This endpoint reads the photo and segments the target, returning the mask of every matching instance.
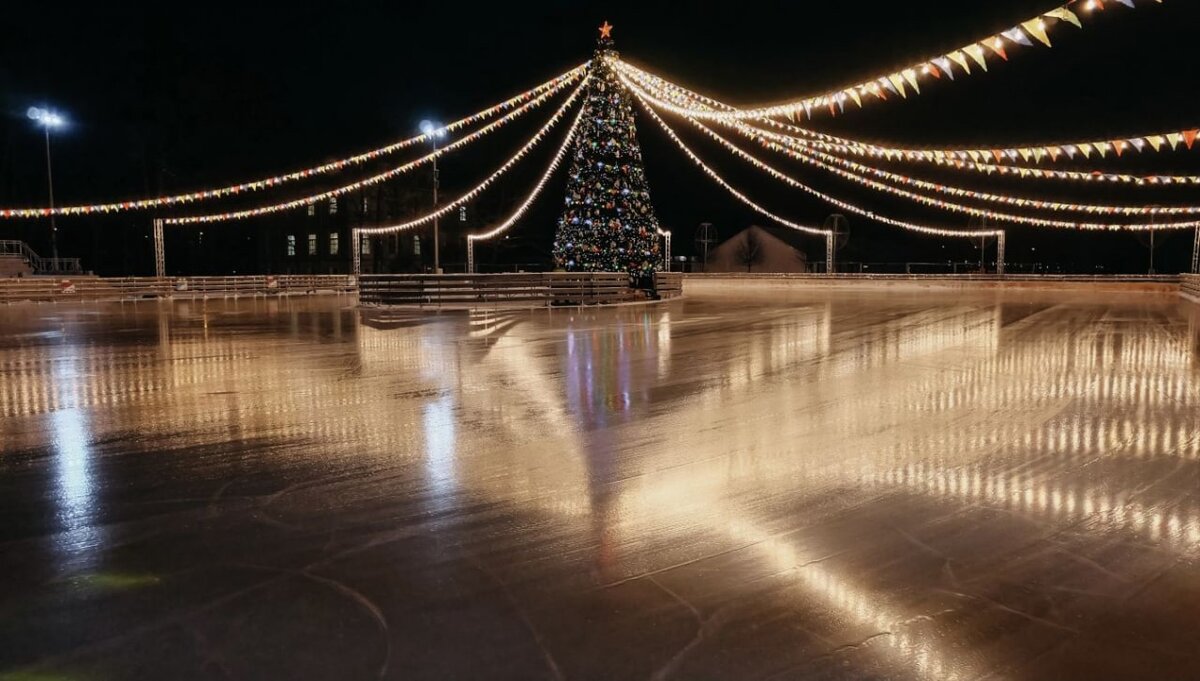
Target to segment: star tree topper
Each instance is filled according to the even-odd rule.
[[[602,39],[611,39],[611,34],[613,27],[609,22],[605,21],[602,26],[599,27],[600,37]]]

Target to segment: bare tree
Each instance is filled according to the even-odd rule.
[[[759,263],[762,257],[762,244],[756,228],[751,227],[745,231],[737,246],[736,255],[739,263],[746,266],[748,273],[752,271],[753,265]]]

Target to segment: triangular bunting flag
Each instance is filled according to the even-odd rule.
[[[948,75],[951,80],[954,80],[954,74],[952,64],[949,58],[943,56],[933,59],[932,61],[941,71]]]
[[[1071,23],[1077,27],[1082,29],[1082,24],[1077,15],[1064,6],[1050,11],[1044,15],[1047,16]]]
[[[1015,27],[1007,31],[1004,31],[1001,35],[1015,43],[1026,46],[1032,46],[1033,44],[1024,32],[1019,28]]]
[[[1002,36],[995,36],[983,42],[984,44],[1003,59],[1007,61],[1008,59]]]
[[[1021,26],[1028,33],[1048,47],[1050,47],[1051,43],[1046,32],[1046,26],[1044,20],[1040,19],[1034,19],[1022,23]]]
[[[1200,134],[1200,130],[1190,130],[1182,132],[1184,142],[1188,149],[1191,150],[1198,134]]]
[[[970,74],[970,69],[965,55],[960,51],[957,50],[946,55],[947,57],[956,63],[968,74]]]
[[[984,48],[978,44],[973,44],[964,48],[964,51],[976,61],[985,72],[988,70],[984,55]]]

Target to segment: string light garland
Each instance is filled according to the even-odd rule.
[[[773,151],[780,152],[802,161],[860,183],[868,175],[899,184],[980,201],[1055,212],[1078,212],[1096,215],[1150,216],[1161,215],[1200,215],[1200,206],[1142,206],[1085,204],[1050,201],[977,191],[923,180],[891,172],[807,147],[792,137],[756,128],[739,121],[718,121],[724,125],[733,128],[748,138]],[[666,104],[662,100],[641,89],[648,100],[655,105]],[[843,173],[829,166],[829,162],[852,172]],[[690,120],[696,120],[691,116],[686,116]]]
[[[812,149],[798,148],[772,141],[770,137],[748,126],[741,125],[737,128],[742,134],[770,149],[807,162],[820,159],[859,174],[868,174],[887,181],[958,197],[1025,208],[1055,212],[1077,212],[1095,215],[1148,216],[1159,215],[1200,215],[1200,206],[1145,206],[1086,204],[1053,201],[978,191],[951,185],[945,185],[899,174]],[[833,170],[823,163],[819,165],[824,169]]]
[[[561,164],[565,155],[576,135],[577,129],[584,113],[583,107],[581,107],[570,127],[562,143],[541,177],[532,190],[518,207],[501,223],[489,231],[478,234],[468,234],[467,239],[471,241],[485,240],[496,236],[507,230],[524,215],[543,190],[549,179]]]
[[[428,135],[422,134],[343,159],[277,176],[227,186],[156,198],[51,208],[0,208],[0,218],[28,218],[105,214],[176,206],[271,189],[296,181],[337,172],[396,152],[428,140]],[[548,81],[497,104],[446,125],[442,130],[452,132],[493,117],[511,108],[536,99],[540,101],[547,95],[552,96],[579,79],[589,65],[585,63]]]
[[[991,219],[1002,222],[1032,226],[1094,231],[1138,231],[1192,229],[1200,227],[1200,221],[1130,224],[1116,224],[1034,218],[976,208],[904,190],[862,177],[836,167],[819,164],[829,171],[855,181],[862,185],[922,204],[945,210]],[[933,234],[952,236],[964,236],[968,233],[951,230],[932,231],[927,228],[884,218],[829,196],[794,179],[746,152],[724,138],[696,118],[684,118],[730,151],[771,175],[793,186],[847,210],[883,222]],[[655,119],[661,121],[641,92],[635,88],[634,93]],[[983,233],[975,232],[975,237]]]
[[[1004,230],[954,230],[921,225],[880,215],[814,189],[779,171],[743,151],[741,156],[786,183],[847,211],[900,228],[928,235],[939,236],[977,238],[984,236],[1001,236]],[[637,89],[630,89],[649,115],[681,150],[711,178],[744,203],[762,214],[787,226],[806,233],[828,237],[831,231],[796,224],[771,213],[735,189],[706,164],[680,139],[671,126],[662,119]],[[704,124],[695,121],[699,126]]]
[[[380,183],[430,162],[442,155],[460,148],[510,121],[544,102],[552,94],[548,91],[501,118],[416,160],[393,168],[385,172],[344,186],[285,202],[225,213],[182,217],[166,219],[163,223],[172,225],[201,224],[249,218],[302,207]],[[547,129],[557,122],[566,108],[575,101],[582,89],[582,83],[573,92],[547,125],[530,140],[535,145]],[[506,167],[515,161],[511,158]]]
[[[457,209],[457,207],[473,199],[480,194],[527,155],[555,126],[574,103],[589,81],[589,77],[585,77],[583,81],[543,127],[538,131],[514,154],[490,175],[472,189],[437,209],[417,218],[391,225],[357,229],[359,234],[374,235],[396,233],[426,224]]]
[[[1151,176],[1142,178],[1126,174],[1090,173],[1056,171],[1000,165],[1022,161],[1039,163],[1046,160],[1053,162],[1065,160],[1117,157],[1133,152],[1193,149],[1200,133],[1198,128],[1123,138],[1011,147],[920,149],[881,145],[830,135],[765,117],[754,117],[746,119],[799,135],[806,140],[823,142],[842,151],[859,155],[911,162],[929,162],[958,167],[962,164],[972,163],[985,172],[1009,172],[1028,177],[1038,176],[1062,179],[1084,179],[1117,182],[1164,184],[1200,184],[1200,176]],[[624,62],[618,62],[617,67],[648,91],[658,93],[661,97],[679,95],[702,103],[711,109],[666,102],[662,108],[677,114],[712,119],[711,108],[721,112],[738,112],[737,108],[678,85]],[[997,164],[986,163],[993,159]]]
[[[969,76],[972,64],[987,72],[989,56],[1008,60],[1008,50],[1018,46],[1034,46],[1034,40],[1050,47],[1049,30],[1056,25],[1069,22],[1079,28],[1084,27],[1078,12],[1086,13],[1104,6],[1104,0],[1071,0],[1065,4],[1014,25],[1010,28],[936,57],[917,62],[907,67],[850,86],[842,87],[820,94],[776,105],[736,109],[732,111],[709,111],[698,114],[708,120],[737,120],[784,117],[794,120],[802,114],[811,119],[815,113],[826,112],[833,116],[844,111],[849,102],[861,107],[871,99],[883,101],[893,96],[907,98],[910,90],[915,94],[921,94],[921,83],[945,77],[953,81],[957,70]],[[1131,8],[1135,7],[1134,0],[1111,0]]]

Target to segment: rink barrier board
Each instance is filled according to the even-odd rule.
[[[758,288],[825,287],[849,287],[884,289],[1005,290],[1034,290],[1128,292],[1142,292],[1180,295],[1182,280],[1179,275],[958,275],[944,274],[922,275],[890,274],[784,274],[730,273],[690,274],[684,276],[684,288],[712,292],[735,293],[742,289]]]
[[[392,306],[451,306],[504,305],[537,307],[557,305],[579,305],[610,304],[635,300],[639,294],[630,288],[628,275],[621,273],[586,273],[457,274],[451,275],[364,275],[360,278],[359,299],[363,305]]]
[[[1182,295],[1194,302],[1200,303],[1200,275],[1192,274],[1186,274],[1181,277],[1180,291]]]
[[[330,292],[349,292],[355,289],[354,279],[345,275],[257,275],[224,277],[138,277],[106,278],[90,276],[46,277],[28,277],[0,279],[0,302],[123,300],[171,297],[227,297]]]

